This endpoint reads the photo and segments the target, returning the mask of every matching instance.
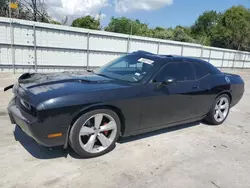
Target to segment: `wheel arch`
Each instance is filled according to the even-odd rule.
[[[124,134],[125,130],[125,119],[124,115],[121,110],[117,107],[112,105],[104,104],[97,104],[99,105],[95,105],[89,106],[83,109],[73,117],[68,129],[66,139],[64,146],[65,150],[68,146],[68,140],[70,132],[71,129],[77,119],[84,114],[93,110],[102,109],[108,109],[114,111],[118,116],[120,120],[121,124],[121,129],[120,136],[122,136]]]
[[[230,91],[223,91],[218,94],[216,96],[214,104],[212,106],[204,119],[204,121],[212,125],[218,125],[223,123],[226,119],[229,113],[230,107],[229,107],[226,117],[221,121],[219,121],[215,120],[214,115],[215,106],[219,97],[223,95],[227,95],[228,96],[230,101],[228,102],[230,103],[232,99],[232,95]]]
[[[231,91],[227,90],[228,91],[223,91],[219,93],[216,97],[217,98],[222,95],[225,94],[229,96],[230,102],[231,104],[232,100],[232,95]]]

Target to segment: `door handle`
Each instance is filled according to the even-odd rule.
[[[199,89],[199,87],[197,86],[193,86],[192,89]]]

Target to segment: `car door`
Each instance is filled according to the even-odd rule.
[[[195,79],[195,75],[194,70],[190,63],[186,62],[174,62],[167,64],[157,73],[152,82],[146,85],[145,96],[142,103],[142,107],[140,125],[140,129],[144,129],[168,124],[185,120],[190,119],[196,116],[195,111],[193,107],[193,97],[196,93],[198,87],[198,83]],[[159,88],[159,84],[167,78],[171,78],[175,79],[175,82],[168,85],[164,85]]]
[[[198,85],[197,92],[193,101],[193,105],[195,108],[195,113],[198,117],[201,116],[205,115],[210,109],[212,104],[213,104],[213,95],[211,95],[210,86],[210,75],[211,77],[209,70],[206,69],[202,63],[193,61],[194,62],[190,62],[193,67],[195,71],[196,79],[198,81]]]

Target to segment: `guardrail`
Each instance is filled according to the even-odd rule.
[[[34,22],[30,21],[4,18],[0,17],[0,71],[24,72],[31,71],[59,71],[70,70],[74,71],[94,67],[98,67],[106,63],[123,54],[138,50],[143,50],[158,54],[165,54],[180,55],[203,59],[208,61],[217,67],[224,68],[250,68],[250,52],[238,51],[204,46],[197,44],[187,43],[165,40],[114,33],[102,31],[98,31],[79,28]]]

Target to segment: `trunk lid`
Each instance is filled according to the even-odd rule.
[[[223,72],[223,73],[225,76],[225,78],[228,83],[235,84],[243,84],[244,86],[244,82],[242,78],[240,78],[242,77],[236,74],[229,73]]]

